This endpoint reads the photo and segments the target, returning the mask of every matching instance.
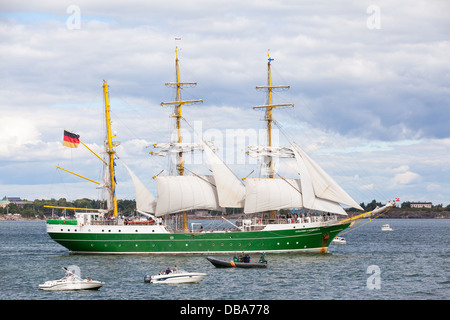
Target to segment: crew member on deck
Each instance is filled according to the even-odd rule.
[[[262,252],[259,260],[259,263],[266,263],[267,262],[265,258],[265,254],[266,253]]]

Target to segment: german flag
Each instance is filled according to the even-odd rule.
[[[77,148],[80,142],[79,139],[79,135],[64,130],[64,134],[63,145],[64,146],[72,148]]]

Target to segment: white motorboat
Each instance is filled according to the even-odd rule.
[[[82,279],[77,275],[71,272],[67,268],[63,267],[66,273],[64,278],[57,280],[53,280],[47,281],[43,284],[39,284],[39,289],[43,290],[54,291],[62,291],[83,290],[97,290],[105,284],[99,281],[86,279]]]
[[[146,275],[143,280],[147,283],[160,283],[175,284],[194,283],[198,283],[207,275],[204,273],[188,272],[184,270],[180,269],[166,274],[152,275],[154,276]]]
[[[336,236],[338,237],[335,237],[332,241],[332,243],[337,244],[346,244],[346,239],[342,237]]]
[[[393,229],[391,228],[389,224],[384,224],[383,226],[382,224],[381,230],[384,231],[393,231]]]

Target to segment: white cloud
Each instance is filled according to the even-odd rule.
[[[366,190],[373,190],[374,186],[374,184],[372,183],[370,184],[361,186],[361,189]]]
[[[57,162],[89,161],[89,151],[62,149],[62,129],[67,128],[79,133],[84,141],[97,150],[102,146],[102,102],[101,81],[105,78],[109,82],[114,127],[122,144],[118,149],[140,174],[149,176],[167,163],[161,159],[147,158],[144,144],[165,141],[170,128],[169,111],[158,104],[173,99],[173,92],[163,84],[174,79],[174,37],[179,36],[182,81],[198,81],[198,87],[183,90],[184,97],[203,99],[204,105],[183,107],[183,113],[189,121],[202,120],[204,130],[263,128],[262,115],[250,108],[265,102],[265,96],[253,88],[266,83],[266,53],[269,48],[273,59],[273,83],[291,85],[290,91],[277,93],[273,98],[282,103],[295,102],[295,109],[276,110],[275,116],[289,136],[298,142],[335,178],[354,191],[359,202],[373,200],[366,195],[378,190],[395,193],[413,194],[409,188],[421,181],[439,202],[448,201],[435,190],[439,187],[447,188],[449,138],[450,113],[444,107],[450,104],[450,93],[445,80],[450,69],[447,13],[450,8],[446,1],[419,1],[414,3],[378,1],[381,12],[381,30],[369,30],[366,25],[368,3],[331,4],[319,2],[277,1],[166,1],[157,3],[134,0],[127,2],[114,0],[106,2],[76,1],[81,11],[81,30],[69,30],[66,25],[67,9],[74,2],[45,0],[40,2],[16,1],[0,4],[0,125],[0,183],[0,196],[15,178],[7,178],[13,162],[25,172],[24,162],[30,159],[41,162],[39,167],[48,177]],[[245,177],[248,169],[238,168]]]
[[[420,181],[420,175],[416,173],[409,171],[405,171],[407,172],[396,174],[393,179],[393,183],[396,185],[397,184],[402,184],[404,185],[414,183]]]

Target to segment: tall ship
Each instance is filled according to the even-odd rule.
[[[104,182],[97,182],[63,168],[57,167],[92,182],[107,192],[105,209],[89,209],[66,207],[47,207],[74,210],[74,219],[47,219],[47,231],[50,237],[73,253],[90,254],[224,254],[237,252],[260,253],[326,252],[332,240],[356,220],[374,212],[363,213],[349,219],[343,205],[363,210],[329,175],[294,142],[287,146],[276,146],[272,144],[273,111],[281,107],[293,107],[293,104],[273,104],[272,91],[279,89],[289,89],[289,86],[276,86],[272,84],[271,65],[273,60],[268,53],[267,72],[267,84],[256,88],[267,92],[267,103],[253,108],[265,110],[264,120],[267,124],[267,145],[249,147],[248,155],[262,159],[267,172],[264,177],[239,179],[216,153],[212,144],[205,141],[198,135],[199,143],[184,143],[182,135],[182,125],[186,122],[182,115],[182,107],[187,104],[202,103],[202,100],[182,100],[181,94],[183,86],[196,86],[194,82],[181,82],[177,47],[175,47],[176,80],[165,84],[176,89],[176,101],[160,103],[164,106],[173,107],[173,117],[175,121],[176,137],[173,141],[153,144],[157,151],[151,152],[152,156],[173,156],[176,164],[169,175],[156,175],[157,197],[152,194],[125,163],[136,190],[136,210],[143,218],[133,220],[125,219],[118,211],[116,195],[115,162],[119,161],[114,148],[119,144],[113,141],[108,90],[108,85],[104,80],[103,91],[105,104],[106,132],[103,156],[99,155],[85,145],[76,134],[65,131],[63,145],[76,148],[80,142],[101,161],[104,169]],[[204,152],[208,160],[211,175],[199,175],[187,168],[183,155],[191,151]],[[214,223],[206,228],[191,213],[207,210],[220,213],[218,220],[227,224],[229,228],[214,227]],[[291,159],[296,167],[297,178],[282,177],[275,169],[274,157]],[[227,208],[243,212],[239,219],[227,219]],[[374,211],[381,212],[394,205],[391,201]]]

